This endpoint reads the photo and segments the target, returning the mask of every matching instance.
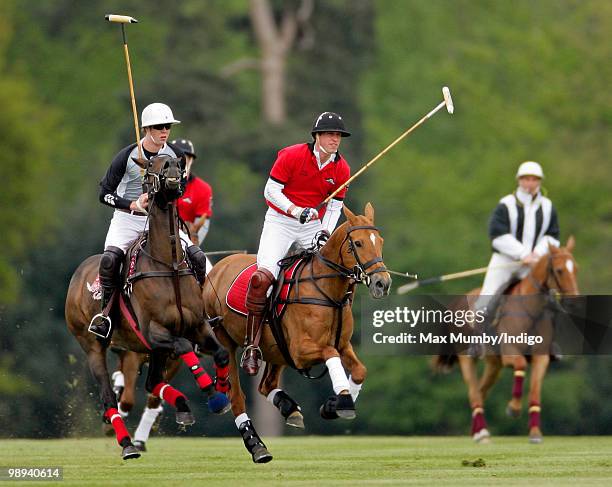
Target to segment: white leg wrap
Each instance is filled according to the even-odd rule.
[[[349,391],[351,395],[354,402],[356,401],[362,387],[362,384],[357,384],[352,380],[352,376],[350,377],[349,378]]]
[[[237,428],[239,428],[241,424],[250,419],[247,413],[242,413],[235,418],[235,423]]]
[[[135,432],[134,436],[134,440],[139,441],[146,442],[149,437],[151,429],[156,420],[158,416],[163,410],[163,406],[160,405],[158,408],[152,409],[145,407],[138,426]]]
[[[122,410],[120,402],[118,406],[118,411],[122,418],[126,418],[129,415],[129,411],[126,411]]]
[[[124,375],[120,370],[116,370],[118,371],[113,372],[112,376],[113,384],[114,387],[125,387],[124,376]]]
[[[281,391],[281,389],[277,388],[278,389],[273,389],[267,396],[267,401],[271,403],[272,404],[274,404],[273,401],[277,393]]]
[[[335,394],[339,394],[341,392],[350,388],[348,379],[341,363],[341,359],[338,357],[332,357],[326,361],[326,365],[328,369],[332,384]]]

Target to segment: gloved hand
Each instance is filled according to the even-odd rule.
[[[321,247],[327,242],[331,235],[330,234],[327,230],[322,230],[318,233],[316,243],[317,247]]]
[[[319,218],[317,210],[309,207],[305,208],[295,206],[291,212],[292,216],[293,216],[302,224],[304,224]]]

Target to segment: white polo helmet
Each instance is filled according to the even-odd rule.
[[[182,123],[174,118],[172,111],[168,105],[161,103],[152,103],[145,107],[142,112],[141,119],[141,124],[142,128],[160,124],[177,124]]]
[[[516,174],[517,179],[523,176],[534,176],[538,177],[542,179],[544,178],[544,174],[541,166],[539,163],[532,161],[526,161],[520,165]]]

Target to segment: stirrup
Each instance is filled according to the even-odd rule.
[[[240,361],[240,368],[242,368],[248,352],[251,350],[255,350],[255,357],[257,368],[259,368],[261,364],[260,363],[263,359],[263,355],[261,350],[259,346],[256,346],[252,344],[245,346]]]
[[[112,325],[110,317],[106,316],[102,313],[97,313],[99,314],[94,315],[92,319],[89,324],[88,331],[97,336],[101,338],[106,339],[110,336],[111,326]],[[108,326],[107,328],[106,335],[100,333],[93,329],[94,322],[97,318],[101,318],[102,320],[107,322]]]

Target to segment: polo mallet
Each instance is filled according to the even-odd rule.
[[[341,191],[360,175],[364,172],[398,143],[435,114],[442,108],[445,106],[449,114],[454,114],[454,107],[451,96],[450,91],[448,87],[443,87],[442,90],[444,100],[441,102],[432,110],[397,138],[388,146],[365,165],[343,184],[339,187],[322,202],[317,207],[317,212],[325,205],[337,194]]]
[[[417,281],[400,286],[397,290],[397,294],[402,295],[407,293],[415,289],[423,286],[435,284],[451,280],[453,280],[486,273],[489,268],[488,266],[480,268],[454,273],[444,275]],[[510,262],[512,263],[503,264],[496,266],[492,266],[491,269],[509,268],[520,264],[520,262]]]
[[[139,159],[143,158],[140,140],[139,128],[136,103],[135,99],[129,54],[127,41],[124,24],[129,23],[139,23],[135,18],[129,16],[110,14],[106,14],[105,19],[110,22],[120,23],[121,27],[123,42],[129,85],[133,115],[135,132],[138,150],[138,155]]]

